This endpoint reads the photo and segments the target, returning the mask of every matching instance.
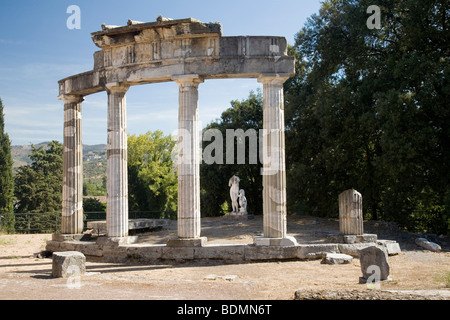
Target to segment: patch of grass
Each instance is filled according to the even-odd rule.
[[[436,274],[434,278],[435,280],[436,281],[444,284],[446,288],[450,288],[450,271],[448,271],[441,274]]]
[[[16,243],[16,239],[12,238],[3,238],[1,239],[0,240],[0,245],[11,245]]]

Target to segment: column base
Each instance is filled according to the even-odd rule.
[[[101,236],[97,238],[96,243],[99,244],[106,246],[114,246],[127,245],[132,244],[137,242],[138,238],[138,236],[133,236],[117,237]]]
[[[90,234],[68,234],[54,233],[56,234],[52,234],[52,240],[55,241],[61,242],[68,241],[78,241],[89,240],[91,236]]]
[[[167,243],[166,245],[172,247],[201,247],[205,246],[207,241],[207,237],[201,237],[197,238],[180,238],[170,239]]]
[[[257,246],[298,246],[297,242],[295,238],[291,236],[287,236],[283,238],[275,238],[259,237],[255,237],[254,240],[254,245]]]

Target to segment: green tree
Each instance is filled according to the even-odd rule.
[[[62,204],[62,189],[63,145],[56,141],[52,141],[47,145],[37,148],[32,144],[32,151],[30,155],[31,164],[19,167],[14,180],[15,186],[14,190],[17,202],[14,210],[18,213],[16,216],[16,231],[25,232],[57,232],[55,225],[58,225],[61,216]]]
[[[19,167],[15,179],[15,194],[17,199],[16,212],[60,212],[62,209],[62,184],[63,146],[57,141],[52,141],[47,146],[43,146],[37,149],[33,144],[30,158],[33,162],[29,165]]]
[[[207,125],[203,132],[214,129],[219,131],[221,140],[219,143],[214,138],[208,139],[203,138],[203,145],[204,159],[206,154],[217,157],[212,164],[205,163],[205,158],[200,167],[201,203],[201,211],[203,216],[215,216],[224,214],[230,211],[231,205],[228,182],[233,175],[239,176],[240,180],[240,188],[245,190],[246,197],[248,201],[248,212],[251,214],[262,214],[262,177],[260,173],[261,165],[260,165],[257,151],[249,148],[251,138],[245,138],[245,164],[240,164],[237,157],[238,143],[243,143],[236,138],[233,138],[234,150],[234,155],[231,156],[232,160],[227,162],[227,148],[231,151],[230,145],[227,146],[227,131],[232,132],[240,128],[244,133],[254,131],[256,140],[256,146],[259,147],[259,136],[258,132],[262,127],[262,113],[263,99],[260,90],[256,92],[250,92],[249,97],[241,101],[234,100],[230,102],[232,106],[223,112],[220,119]],[[208,150],[209,146],[213,146],[216,143],[219,149],[223,147],[223,156],[221,160],[215,153],[215,150]],[[257,160],[255,164],[251,163],[251,158],[256,156]]]
[[[449,168],[450,152],[446,146],[450,139],[448,102],[450,98],[449,72],[450,50],[448,32],[448,1],[438,0],[374,1],[332,0],[323,3],[319,13],[311,16],[305,26],[296,36],[296,46],[289,51],[298,59],[296,74],[286,85],[286,101],[288,176],[288,204],[294,205],[295,209],[333,216],[337,214],[337,195],[344,190],[353,187],[362,193],[365,212],[371,217],[393,220],[413,230],[417,225],[424,230],[447,233],[449,222]],[[375,3],[381,10],[381,29],[368,29],[366,22],[369,16],[365,10]]]
[[[101,202],[96,198],[92,197],[88,197],[88,198],[83,199],[83,208],[84,212],[106,212],[106,204]]]
[[[128,180],[129,206],[130,210],[139,211],[160,211],[165,214],[169,215],[177,210],[177,174],[176,167],[172,159],[174,147],[176,143],[171,136],[164,136],[162,132],[158,130],[154,132],[150,131],[144,134],[138,136],[132,135],[128,137]]]
[[[0,98],[0,228],[5,231],[10,233],[14,232],[14,220],[13,209],[14,191],[13,168],[13,163],[11,153],[11,147],[9,137],[5,132],[3,106],[2,100]]]

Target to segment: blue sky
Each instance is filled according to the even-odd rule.
[[[102,23],[113,25],[126,25],[128,19],[146,22],[155,21],[158,15],[175,19],[192,17],[204,22],[222,22],[222,36],[257,35],[285,36],[289,44],[294,44],[295,34],[303,27],[307,18],[320,10],[320,0],[239,0],[216,1],[194,0],[187,1],[89,0],[80,1],[72,0],[0,0],[0,97],[3,101],[5,117],[5,128],[13,146],[55,140],[62,142],[63,130],[63,103],[57,99],[59,79],[90,70],[93,66],[93,53],[99,50],[91,40],[91,32],[100,31]],[[178,87],[174,82],[158,84],[134,86],[127,92],[127,128],[129,134],[141,134],[149,131],[162,130],[166,134],[174,133],[177,127],[178,103]],[[241,100],[247,98],[250,91],[262,87],[255,79],[230,79],[226,80],[208,80],[199,86],[199,114],[202,127],[217,118],[229,107],[231,100]],[[82,106],[83,144],[97,144],[106,143],[106,92],[86,96]],[[81,13],[81,29],[67,29],[66,22],[70,15],[66,12],[69,5],[79,5]]]

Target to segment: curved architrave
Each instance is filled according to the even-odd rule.
[[[263,74],[275,74],[294,76],[294,57],[286,56],[287,46],[285,38],[275,37],[208,37],[197,39],[184,47],[184,56],[177,57],[176,53],[182,40],[167,40],[165,44],[165,50],[171,52],[160,52],[160,59],[154,59],[150,57],[154,43],[135,43],[124,46],[105,49],[94,54],[94,69],[90,71],[68,77],[59,81],[59,95],[68,94],[88,95],[106,90],[105,85],[112,82],[126,83],[130,85],[137,85],[173,81],[173,76],[197,74],[203,79],[250,78],[258,78]],[[208,48],[208,43],[213,45]],[[134,58],[123,58],[130,56]]]

